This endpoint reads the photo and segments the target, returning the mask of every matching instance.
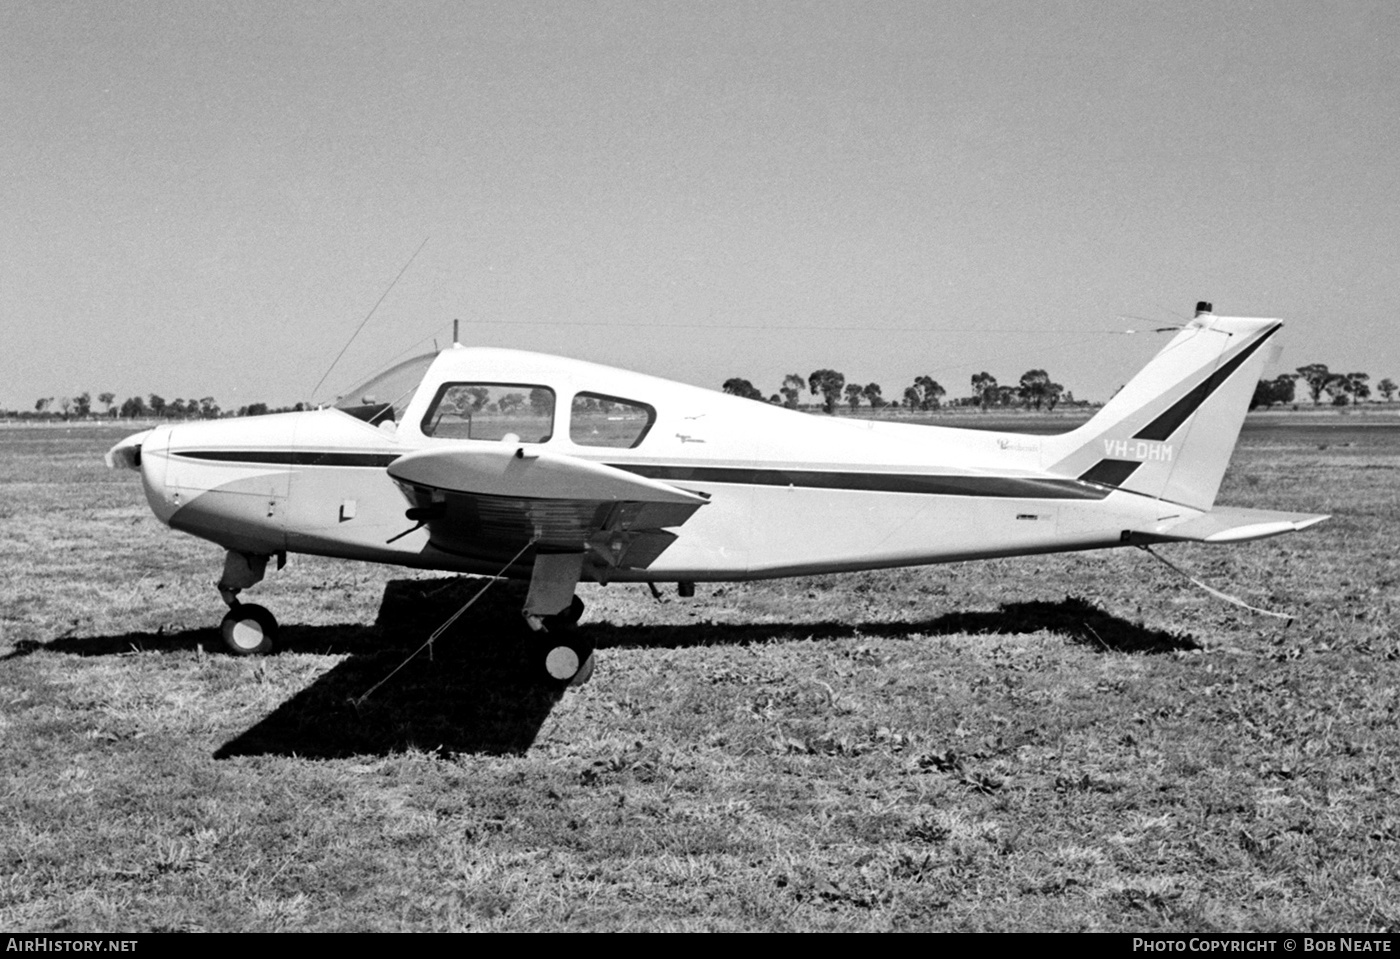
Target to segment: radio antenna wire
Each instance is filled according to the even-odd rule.
[[[364,318],[313,389],[311,395],[313,401],[321,387],[362,330],[422,250],[426,245],[430,237],[425,238]]]

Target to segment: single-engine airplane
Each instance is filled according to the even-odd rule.
[[[593,649],[576,624],[584,607],[574,592],[579,581],[673,583],[690,596],[696,583],[829,573],[1174,541],[1234,543],[1305,529],[1327,516],[1213,506],[1260,372],[1277,347],[1278,320],[1215,316],[1204,302],[1192,320],[1087,423],[1062,435],[1044,436],[818,416],[588,362],[505,349],[453,347],[399,364],[347,395],[332,409],[159,426],[126,438],[109,451],[107,464],[139,470],[150,507],[162,522],[228,550],[217,589],[229,607],[221,633],[235,654],[268,652],[278,629],[272,613],[237,597],[262,579],[269,561],[300,553],[529,580],[524,612],[546,678],[564,684],[591,673]]]

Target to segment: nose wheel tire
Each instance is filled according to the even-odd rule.
[[[278,623],[271,612],[259,605],[239,603],[226,614],[221,624],[221,633],[228,650],[237,655],[259,655],[271,652],[278,630]]]

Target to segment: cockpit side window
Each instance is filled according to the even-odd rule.
[[[621,448],[634,448],[640,445],[655,421],[656,413],[654,407],[637,401],[595,393],[584,392],[575,395],[572,402],[570,425],[570,439],[579,446]]]
[[[500,440],[508,434],[515,434],[521,442],[540,443],[548,441],[553,433],[555,394],[553,390],[540,385],[489,383],[448,383],[441,387],[422,422],[422,433],[429,437],[483,440]]]

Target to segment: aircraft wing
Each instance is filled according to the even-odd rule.
[[[408,518],[427,524],[431,545],[444,551],[486,559],[509,557],[533,540],[538,552],[584,553],[612,568],[646,568],[677,538],[667,527],[678,527],[709,500],[705,496],[613,467],[563,454],[544,451],[530,452],[512,442],[419,450],[400,457],[386,468],[411,502]]]
[[[1133,542],[1161,542],[1188,541],[1212,543],[1231,543],[1260,539],[1285,533],[1300,531],[1328,519],[1329,515],[1292,513],[1232,507],[1217,507],[1196,518],[1184,520],[1175,519],[1165,520],[1148,530],[1135,530],[1130,534]]]

